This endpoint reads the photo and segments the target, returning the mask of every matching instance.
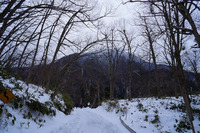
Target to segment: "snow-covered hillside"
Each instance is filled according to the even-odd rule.
[[[177,132],[191,132],[189,125],[186,118],[185,108],[183,102],[183,100],[180,96],[179,98],[169,97],[161,99],[151,98],[142,98],[132,99],[131,101],[125,100],[118,100],[103,102],[101,106],[97,107],[96,109],[86,108],[74,108],[72,112],[68,115],[64,114],[66,107],[63,100],[61,95],[56,96],[56,101],[51,99],[50,93],[46,94],[43,88],[31,84],[27,85],[23,82],[14,78],[10,78],[6,79],[1,77],[0,80],[5,88],[9,89],[15,94],[15,98],[8,103],[4,104],[1,100],[0,103],[1,111],[0,115],[1,115],[0,123],[1,133],[33,133],[37,132],[46,133],[112,133],[126,133],[130,132],[121,124],[120,118],[132,129],[138,133],[157,133],[164,132],[162,133]],[[195,96],[191,96],[192,102],[192,106],[194,110],[194,117],[195,115],[194,125],[197,132],[200,132],[200,94]],[[56,108],[55,103],[60,106],[60,111]]]
[[[3,89],[7,89],[11,91],[15,96],[14,98],[7,103],[3,103],[0,99],[0,128],[1,133],[5,132],[12,133],[18,133],[25,132],[23,133],[31,132],[35,132],[35,130],[38,130],[48,132],[48,127],[56,128],[62,120],[61,119],[65,119],[66,115],[67,114],[71,111],[70,106],[67,106],[64,99],[64,96],[60,94],[57,94],[53,100],[50,95],[54,92],[49,90],[47,95],[44,88],[31,84],[28,85],[24,82],[16,79],[7,74],[6,74],[0,70],[0,82],[1,88],[0,90],[2,94]],[[57,123],[56,125],[54,124]],[[46,128],[41,128],[44,127]]]

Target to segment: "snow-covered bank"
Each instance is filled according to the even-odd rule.
[[[182,97],[177,98],[173,97],[168,97],[163,99],[149,98],[142,98],[132,99],[132,101],[128,102],[125,100],[120,100],[119,104],[121,108],[124,107],[128,110],[122,115],[122,120],[130,127],[135,131],[139,133],[141,132],[144,133],[154,133],[152,132],[159,133],[165,133],[186,132],[192,132],[190,129],[189,122],[188,122]],[[192,106],[194,110],[194,115],[195,119],[194,121],[194,125],[196,132],[200,132],[200,100],[200,96],[193,96],[191,97],[192,101]]]
[[[51,98],[52,91],[49,91],[47,95],[44,88],[31,84],[28,85],[22,81],[16,79],[6,74],[1,73],[0,80],[1,90],[0,90],[2,93],[3,89],[7,89],[11,91],[15,96],[14,98],[7,103],[3,103],[0,99],[0,133],[8,132],[9,133],[25,133],[29,132],[31,133],[35,133],[36,130],[43,132],[48,132],[62,124],[62,123],[66,118],[67,111],[70,111],[70,108],[66,106],[66,105],[61,94],[56,95],[55,99]],[[55,107],[59,105],[59,110]],[[47,127],[52,127],[50,128]]]

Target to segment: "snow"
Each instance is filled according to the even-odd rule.
[[[56,111],[56,116],[40,115],[38,116],[36,112],[31,112],[33,116],[37,120],[32,119],[24,118],[25,111],[27,113],[28,108],[25,106],[20,109],[15,109],[7,102],[4,107],[4,111],[1,117],[0,123],[1,133],[35,133],[35,131],[43,133],[109,133],[127,133],[129,132],[121,123],[119,118],[121,117],[124,122],[132,129],[138,133],[151,133],[170,132],[175,133],[179,122],[185,118],[186,113],[172,107],[175,107],[183,104],[183,99],[180,97],[177,98],[173,97],[167,97],[162,99],[152,98],[135,98],[130,101],[126,100],[119,100],[103,102],[102,105],[94,109],[88,108],[74,108],[70,115],[66,115],[62,112],[54,108]],[[16,96],[25,96],[29,95],[31,99],[40,101],[42,103],[48,102],[52,102],[49,94],[44,93],[44,88],[31,84],[27,85],[21,81],[13,79],[4,79],[0,78],[4,85],[5,86],[9,86],[10,88]],[[193,100],[192,107],[200,110],[200,95],[191,96],[192,102]],[[194,126],[196,131],[200,131],[200,124],[199,116],[195,114]],[[24,88],[21,90],[16,90],[15,85],[13,85],[17,83]],[[58,95],[57,98],[62,104],[63,102],[60,95]],[[12,114],[12,118],[6,119],[8,113]],[[153,122],[157,114],[159,120],[154,122]],[[15,124],[11,124],[14,117],[16,118]],[[186,130],[182,130],[189,133],[193,131],[185,129]],[[25,92],[28,87],[28,94]],[[0,101],[0,106],[4,103]],[[4,112],[7,110],[7,113]]]
[[[57,128],[50,132],[51,133],[95,133],[105,133],[103,132],[110,133],[114,133],[112,132],[119,133],[128,133],[125,128],[121,125],[119,120],[112,114],[107,117],[103,114],[107,114],[105,110],[102,108],[93,109],[87,108],[82,109],[78,108],[76,108],[71,114],[71,115],[67,117],[66,122],[61,126]]]

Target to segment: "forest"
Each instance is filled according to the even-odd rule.
[[[103,9],[98,1],[64,0],[46,0],[42,1],[36,0],[2,0],[0,4],[0,67],[4,68],[15,76],[21,77],[27,84],[32,83],[45,87],[46,91],[51,90],[55,92],[51,97],[55,97],[56,93],[60,92],[69,94],[77,106],[87,106],[89,101],[91,107],[96,107],[102,101],[106,99],[119,99],[124,98],[129,100],[134,97],[149,97],[153,96],[159,98],[166,96],[182,96],[186,107],[188,117],[192,125],[193,118],[189,95],[199,93],[200,85],[199,62],[200,64],[200,36],[199,32],[200,24],[200,6],[198,1],[190,0],[125,0],[121,1],[121,5],[133,7],[132,5],[137,5],[141,10],[134,9],[130,12],[135,18],[127,22],[123,19],[116,21],[111,25],[105,24],[106,18],[112,19],[113,8],[109,7]]]

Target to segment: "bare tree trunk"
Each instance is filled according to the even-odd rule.
[[[149,74],[148,87],[148,96],[151,97],[151,86],[152,88],[151,83],[151,56],[149,52],[149,63],[148,61],[149,66],[148,64]]]
[[[115,84],[115,80],[113,76],[111,76],[110,83],[110,99],[113,100],[114,98],[114,90]]]
[[[145,28],[144,36],[145,35],[148,39],[148,41],[152,57],[154,66],[155,68],[155,73],[156,83],[157,95],[159,99],[161,97],[160,90],[160,83],[158,75],[158,70],[157,66],[156,57],[153,45],[154,41],[155,43],[155,38],[159,35],[155,35],[155,34],[151,28],[147,23],[148,23],[146,18],[144,17],[142,18],[144,23],[143,27]]]
[[[193,133],[195,133],[195,131],[193,123],[194,117],[193,119],[191,104],[190,106],[191,102],[191,99],[190,101],[189,95],[186,89],[186,85],[184,73],[182,63],[181,65],[181,60],[179,55],[177,55],[176,58],[178,64],[177,67],[179,73],[179,77],[181,85],[181,93],[182,95],[186,106],[187,114],[189,118],[190,124],[191,124]]]
[[[100,86],[101,78],[99,78],[97,82],[97,95],[98,103],[99,105],[101,101],[100,100]]]
[[[177,33],[177,37],[175,37],[174,29],[170,20],[171,19],[170,16],[172,14],[167,14],[167,11],[166,6],[163,6],[164,8],[164,12],[165,12],[164,16],[168,25],[170,34],[172,39],[172,44],[174,45],[175,51],[175,58],[177,63],[178,77],[180,79],[181,93],[183,97],[185,103],[188,116],[190,123],[192,127],[193,133],[195,133],[195,129],[194,128],[193,123],[194,117],[193,119],[192,109],[190,103],[191,102],[188,94],[186,88],[185,78],[183,70],[183,67],[181,61],[180,53],[180,49],[182,49],[182,42],[180,40],[180,33],[178,28]],[[174,9],[175,18],[174,18],[177,25],[178,27],[182,26],[180,24],[179,15],[176,9]],[[168,2],[168,5],[169,11],[171,7],[169,3]],[[162,4],[164,5],[164,3]],[[177,38],[177,42],[176,40]]]
[[[132,67],[134,60],[133,62],[134,55],[133,55],[137,48],[137,47],[133,50],[135,51],[132,51],[133,47],[132,49],[132,45],[131,45],[134,38],[133,36],[129,37],[126,32],[125,29],[123,31],[119,31],[123,34],[124,38],[121,39],[123,40],[125,47],[127,44],[128,50],[128,99],[131,100],[132,98],[132,78],[133,74],[132,74],[133,72]]]

